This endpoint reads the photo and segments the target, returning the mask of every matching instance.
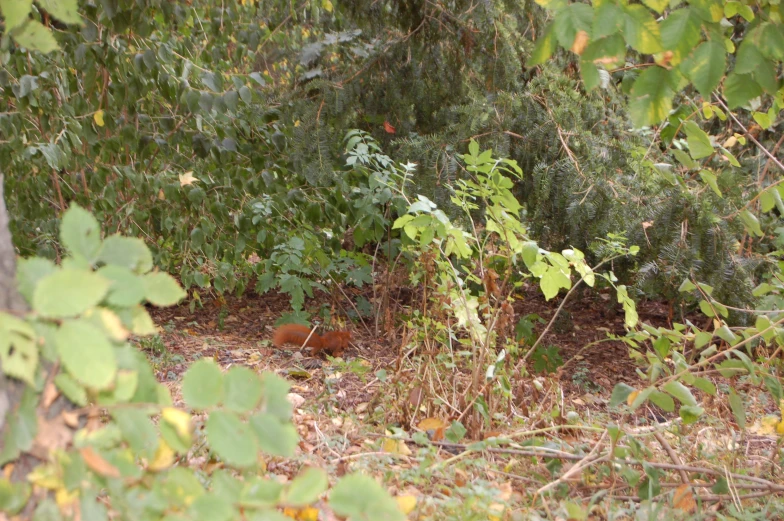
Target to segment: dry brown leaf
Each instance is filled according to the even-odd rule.
[[[79,449],[79,451],[87,466],[96,473],[104,477],[115,478],[121,477],[118,469],[111,464],[89,446]]]
[[[571,48],[572,51],[581,56],[589,42],[590,38],[589,34],[585,31],[581,30],[577,32]]]
[[[42,394],[41,400],[44,411],[47,411],[51,405],[56,399],[59,395],[57,388],[53,381],[49,381],[46,385]]]

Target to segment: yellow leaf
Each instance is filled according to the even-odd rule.
[[[99,127],[103,127],[105,123],[104,122],[104,112],[103,110],[99,110],[94,113],[93,118],[95,122]]]
[[[391,438],[386,438],[382,444],[382,451],[387,453],[394,454],[403,455],[407,456],[411,454],[411,450],[407,446],[404,440],[399,440]]]
[[[191,417],[187,412],[171,407],[163,408],[161,415],[164,421],[174,427],[178,435],[187,445],[191,445]]]
[[[148,465],[148,469],[152,471],[160,471],[169,468],[174,462],[175,452],[166,444],[164,440],[160,440],[159,445],[154,458],[152,462]]]
[[[62,488],[57,490],[55,497],[57,505],[61,508],[72,504],[78,499],[79,495],[79,489],[77,488],[70,492],[65,489],[66,488]]]
[[[406,515],[412,512],[416,505],[417,501],[416,497],[412,495],[405,495],[401,496],[397,496],[396,500],[401,511]]]
[[[319,510],[313,507],[305,507],[298,512],[296,519],[300,521],[318,521]]]
[[[499,503],[494,503],[489,506],[488,519],[491,521],[501,521],[504,509],[504,505]]]
[[[194,182],[198,182],[198,179],[193,176],[193,173],[194,172],[190,171],[179,175],[179,179],[181,186],[184,186],[193,184]]]
[[[631,406],[634,401],[638,395],[639,393],[639,391],[632,391],[627,398],[627,405]]]
[[[333,10],[333,5],[331,1],[329,0],[322,0],[322,8],[331,13]]]
[[[572,45],[571,49],[574,53],[578,55],[582,55],[586,47],[589,42],[590,38],[589,34],[585,31],[579,30],[576,35]]]
[[[53,465],[39,465],[28,474],[27,478],[29,482],[40,487],[51,490],[55,490],[60,488],[64,488],[64,484],[56,469]]]

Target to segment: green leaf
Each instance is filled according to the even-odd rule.
[[[10,32],[14,40],[21,46],[34,51],[39,51],[46,54],[60,48],[51,31],[36,20],[29,20],[23,24]]]
[[[141,278],[136,275],[127,268],[122,266],[112,265],[108,265],[99,269],[96,273],[103,277],[111,283],[106,300],[111,305],[122,307],[129,307],[143,302],[145,294],[145,289]]]
[[[629,111],[633,124],[638,128],[657,124],[664,120],[671,110],[674,91],[670,84],[670,72],[658,66],[650,66],[636,80],[631,90],[631,95],[629,103]]]
[[[152,458],[159,445],[159,441],[158,434],[154,426],[147,413],[141,409],[127,408],[115,408],[111,413],[125,440],[137,456],[142,456],[148,458]]]
[[[766,22],[760,25],[761,35],[759,41],[759,48],[763,55],[775,61],[784,61],[784,27],[779,19],[779,23],[770,22]]]
[[[258,444],[248,425],[244,423],[233,413],[220,410],[216,410],[211,413],[206,423],[207,438],[211,447],[217,455],[230,464],[237,467],[251,467],[257,462]]]
[[[703,413],[704,413],[704,409],[702,407],[695,405],[682,405],[678,413],[686,425],[696,422]]]
[[[92,263],[96,260],[97,252],[101,246],[100,229],[99,223],[91,213],[74,203],[72,203],[68,210],[64,213],[61,223],[60,230],[60,237],[63,244],[71,254],[80,256]]]
[[[751,100],[762,94],[762,88],[752,79],[750,75],[733,72],[724,80],[724,96],[726,97],[728,108],[733,109],[745,105]]]
[[[182,393],[185,403],[190,407],[196,409],[207,409],[215,406],[223,400],[223,375],[217,365],[211,360],[203,359],[194,363],[184,375],[182,383]]]
[[[549,300],[557,295],[561,288],[567,289],[571,287],[571,280],[558,268],[552,267],[547,269],[541,278],[540,282],[540,286],[546,300]]]
[[[555,19],[552,24],[555,36],[559,44],[566,49],[570,49],[573,45],[578,32],[583,31],[590,33],[593,20],[593,11],[591,7],[586,4],[578,3],[571,3],[564,9],[557,12]]]
[[[616,407],[621,404],[625,404],[628,398],[631,393],[636,391],[636,389],[624,383],[617,383],[613,389],[609,406],[612,407]]]
[[[646,6],[660,14],[663,13],[664,9],[670,5],[670,0],[642,0]]]
[[[596,8],[591,35],[592,40],[596,40],[616,34],[620,31],[623,18],[623,11],[619,5],[612,1],[607,1],[602,3]]]
[[[756,216],[751,213],[748,209],[742,211],[739,215],[745,227],[748,232],[761,238],[764,235],[761,228],[759,221]]]
[[[289,383],[284,379],[279,376],[269,372],[262,374],[263,396],[263,403],[264,411],[275,416],[280,420],[287,423],[292,418],[292,406],[287,397],[290,387]]]
[[[709,136],[697,124],[692,121],[688,121],[683,124],[683,129],[686,134],[690,153],[695,160],[710,156],[714,150]]]
[[[32,0],[0,0],[0,14],[2,14],[5,24],[5,30],[10,31],[18,27],[27,21],[32,7]]]
[[[247,367],[241,366],[233,366],[226,374],[224,378],[225,398],[224,403],[227,408],[236,412],[243,413],[253,410],[258,404],[261,398],[262,392],[262,388],[261,383],[256,373]]]
[[[328,489],[328,477],[325,471],[321,469],[310,467],[299,474],[287,487],[282,501],[287,505],[295,507],[303,507],[313,503]]]
[[[699,389],[708,394],[715,396],[717,391],[716,387],[711,381],[701,377],[696,377],[692,384],[694,387]]]
[[[671,61],[673,65],[679,64],[696,46],[700,40],[701,36],[701,25],[699,19],[694,16],[690,8],[682,8],[674,11],[669,14],[666,19],[661,22],[661,34],[662,44],[665,49],[672,51],[674,55]]]
[[[746,413],[742,398],[737,394],[734,388],[730,387],[729,392],[729,401],[730,407],[738,425],[741,429],[745,429],[746,423]]]
[[[748,39],[744,39],[737,51],[735,63],[734,72],[738,74],[747,74],[753,72],[762,62],[765,58],[754,43]]]
[[[114,383],[118,368],[113,347],[102,332],[94,326],[82,320],[70,320],[63,323],[56,334],[57,349],[62,363],[68,372],[78,381],[86,386],[96,390],[105,390]]]
[[[776,205],[776,200],[773,194],[779,192],[774,188],[761,192],[759,195],[761,206],[761,210],[766,213],[773,209]]]
[[[83,407],[87,405],[88,400],[86,391],[82,385],[78,383],[75,379],[65,372],[59,372],[55,378],[54,382],[57,387],[65,396],[70,401],[78,406]]]
[[[148,272],[152,269],[153,265],[152,255],[143,240],[133,237],[125,237],[118,235],[112,235],[104,240],[97,259],[98,263],[111,264],[125,267],[138,274],[143,274]]]
[[[48,259],[37,257],[20,259],[17,268],[17,272],[16,276],[18,289],[28,302],[31,302],[35,288],[40,280],[56,271],[56,267],[54,263]]]
[[[722,0],[690,0],[689,3],[698,15],[705,21],[716,23],[722,19],[724,13]]]
[[[51,318],[63,318],[76,316],[98,305],[107,293],[110,286],[110,282],[96,273],[72,269],[62,269],[43,278],[37,285],[33,294],[32,305],[33,309],[44,317]]]
[[[714,192],[717,196],[721,198],[723,197],[717,183],[717,178],[715,174],[707,170],[701,170],[699,174],[701,178]]]
[[[241,518],[239,513],[229,500],[213,493],[208,493],[200,496],[190,505],[190,511],[191,515],[188,519],[208,521],[229,521]]]
[[[39,353],[37,346],[31,335],[25,335],[0,327],[0,360],[3,372],[9,376],[23,381],[32,387],[35,386],[35,375],[38,367]],[[13,317],[0,315],[0,319],[12,319]]]
[[[675,404],[671,397],[667,394],[660,391],[653,391],[649,397],[650,401],[665,411],[668,412],[674,411]]]
[[[694,52],[685,59],[681,65],[681,69],[685,76],[689,78],[700,93],[704,98],[709,100],[712,92],[719,84],[725,73],[726,67],[726,52],[723,44],[715,41],[705,41]]]
[[[544,35],[537,39],[533,50],[526,63],[527,68],[542,64],[550,58],[557,48],[557,44],[553,29],[553,25],[550,23]]]
[[[696,406],[697,402],[690,390],[678,381],[671,381],[664,385],[662,389],[666,392],[671,395],[684,405]]]
[[[58,20],[68,24],[82,24],[82,21],[78,11],[77,0],[36,0],[38,5],[45,9],[48,13]]]
[[[143,280],[145,289],[145,296],[146,300],[155,305],[160,307],[169,306],[176,304],[186,296],[185,292],[173,277],[167,273],[161,272],[153,272],[145,275]]]
[[[331,492],[329,498],[329,506],[340,516],[356,519],[394,521],[405,521],[406,517],[400,510],[396,502],[380,484],[370,477],[357,473],[353,473],[340,479]]]
[[[582,56],[582,60],[591,62],[609,69],[620,66],[625,62],[626,52],[626,47],[623,38],[617,34],[612,36],[595,40],[590,43],[586,48]]]
[[[659,26],[648,9],[641,5],[637,4],[633,4],[625,7],[624,12],[624,19],[623,34],[626,41],[630,46],[639,52],[645,54],[653,54],[663,51]]]
[[[290,457],[294,455],[299,439],[296,429],[293,424],[281,422],[279,418],[273,415],[266,413],[260,413],[251,417],[250,422],[259,443],[261,450],[270,455],[285,457]]]

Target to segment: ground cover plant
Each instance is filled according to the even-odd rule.
[[[782,355],[782,131],[784,32],[778,3],[737,1],[643,2],[346,2],[102,0],[0,1],[0,511],[4,517],[25,519],[784,519]],[[300,342],[328,348],[321,355],[271,342],[273,330],[287,322],[319,327]],[[345,352],[324,344],[331,331],[352,333]]]

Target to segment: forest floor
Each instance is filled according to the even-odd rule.
[[[295,406],[294,420],[301,438],[299,460],[283,462],[269,461],[268,470],[283,476],[295,475],[299,465],[318,465],[338,477],[349,470],[363,470],[382,477],[394,495],[418,498],[419,519],[488,519],[487,512],[505,505],[508,513],[492,519],[529,519],[509,515],[510,508],[526,517],[533,492],[557,478],[572,461],[563,461],[563,468],[507,453],[477,452],[478,460],[454,455],[462,452],[445,444],[424,455],[414,442],[389,441],[389,425],[413,424],[426,418],[422,413],[413,421],[401,412],[410,397],[397,396],[389,381],[395,372],[402,341],[399,335],[372,336],[370,327],[350,325],[354,341],[341,360],[315,359],[291,345],[278,350],[269,343],[276,320],[290,310],[287,296],[271,294],[260,296],[249,290],[241,299],[231,296],[207,302],[191,311],[188,306],[152,310],[153,318],[164,330],[158,340],[142,343],[160,381],[167,384],[180,405],[179,386],[182,374],[199,357],[213,357],[224,369],[240,363],[257,371],[272,371],[290,380]],[[547,384],[543,395],[536,392],[530,382],[520,383],[531,396],[531,413],[517,416],[504,430],[492,430],[492,435],[524,439],[520,429],[550,428],[553,409],[576,412],[585,424],[599,426],[618,421],[643,429],[665,422],[678,422],[678,414],[644,407],[623,420],[607,407],[613,387],[621,381],[638,388],[641,384],[625,343],[607,340],[608,334],[624,335],[623,312],[600,294],[567,303],[565,320],[558,320],[541,345],[554,347],[569,369],[542,376]],[[720,459],[726,456],[719,447],[736,442],[737,427],[728,408],[703,396],[713,424],[698,432],[690,432],[670,441],[684,461],[674,459],[673,448],[659,436],[651,440],[652,459],[681,466],[705,457],[705,449]],[[571,493],[552,498],[550,506],[566,512],[564,498],[576,493],[596,520],[634,514],[640,503],[627,501],[634,496],[616,477],[596,474],[593,486],[583,472],[576,482],[570,481]],[[533,289],[514,304],[516,319],[534,313],[544,320],[535,326],[538,334],[558,307],[559,301],[548,302]],[[748,437],[743,440],[742,456],[747,467],[763,467],[775,451],[771,437]],[[566,432],[551,436],[552,441],[587,450],[601,443],[596,432]],[[667,326],[669,307],[656,301],[637,304],[641,321],[656,326]],[[599,490],[618,486],[618,502],[611,508],[588,506],[589,499]],[[776,406],[762,400],[749,405],[749,411],[775,412]],[[714,519],[716,509],[705,507],[696,519]],[[663,493],[671,492],[679,485],[677,477],[664,485]],[[457,458],[463,460],[446,470],[438,464]],[[684,514],[697,512],[689,495]],[[435,468],[424,471],[422,460],[432,461]],[[388,377],[384,383],[377,376],[383,369]],[[530,425],[521,416],[538,418]],[[381,417],[372,411],[383,409]],[[406,378],[417,378],[408,371]]]

